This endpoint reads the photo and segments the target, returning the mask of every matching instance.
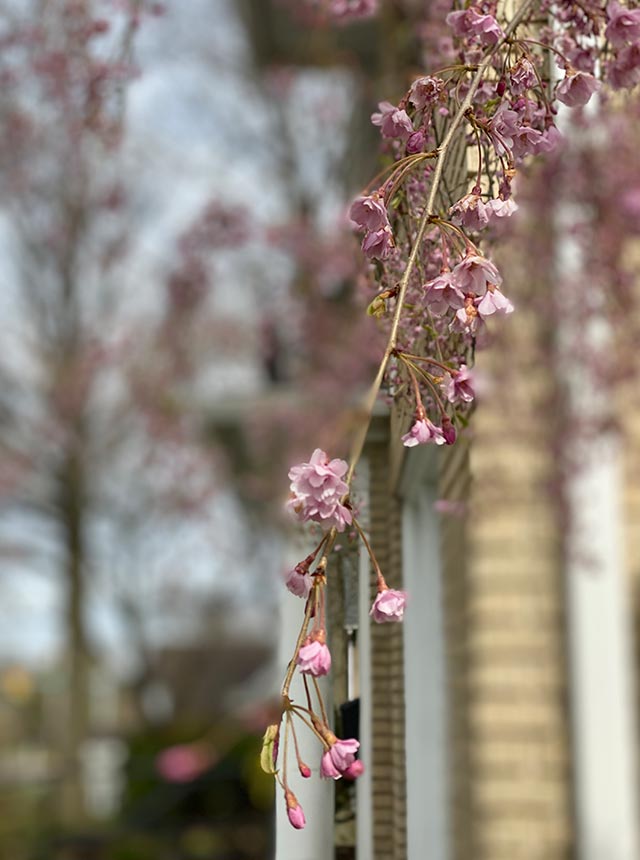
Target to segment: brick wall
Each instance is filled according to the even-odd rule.
[[[374,860],[406,860],[406,787],[405,764],[403,651],[402,626],[393,624],[381,625],[373,624],[371,631],[372,690],[372,720],[373,742],[371,767],[372,771]],[[401,548],[400,505],[389,490],[389,446],[387,440],[368,446],[370,477],[370,514],[371,542],[386,579],[390,587],[401,587]],[[376,586],[372,576],[371,585],[371,601],[375,598]]]

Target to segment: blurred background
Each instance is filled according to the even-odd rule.
[[[376,289],[345,218],[348,202],[376,171],[380,137],[368,120],[379,99],[396,100],[425,65],[442,15],[437,3],[388,0],[373,18],[333,27],[311,4],[273,0],[189,0],[165,5],[147,0],[4,0],[0,9],[0,302],[3,333],[0,380],[0,857],[12,860],[253,860],[274,856],[273,781],[259,770],[260,737],[277,713],[279,608],[290,537],[281,516],[289,466],[320,447],[342,456],[354,418],[350,404],[371,378],[381,336],[364,309]],[[637,238],[640,227],[637,100],[578,117],[566,147],[541,167],[525,169],[518,192],[525,212],[502,244],[501,265],[523,322],[492,336],[491,357],[480,358],[481,395],[477,427],[432,483],[425,516],[442,517],[443,576],[454,590],[434,593],[447,622],[434,683],[449,692],[456,786],[459,818],[403,771],[403,757],[414,730],[411,716],[392,764],[371,762],[371,783],[392,818],[379,817],[378,847],[361,848],[359,859],[396,858],[568,857],[581,850],[579,786],[599,780],[581,769],[580,749],[594,750],[592,737],[624,736],[618,759],[636,761],[634,625],[640,544]],[[594,666],[604,653],[603,678],[622,678],[609,697],[618,717],[571,729],[570,711],[591,706],[572,692],[573,677],[600,677]],[[485,794],[486,749],[475,747],[491,704],[498,708],[488,722],[504,740],[500,706],[530,712],[506,757]],[[612,583],[611,654],[598,615],[568,630],[567,618],[580,602],[567,583],[575,570],[589,582]],[[442,826],[464,835],[420,855],[414,803],[442,804]],[[500,628],[551,636],[542,651],[551,673],[532,680],[533,697],[510,682],[541,659],[536,647],[490,638]],[[336,857],[354,857],[354,800],[341,798],[342,832]],[[550,809],[557,813],[538,853],[518,853]],[[628,821],[636,818],[636,778],[627,771],[619,778]],[[633,833],[620,852],[574,855],[595,860],[637,860]],[[507,830],[482,835],[473,822],[488,810]],[[583,501],[605,499],[593,525],[579,526]],[[499,806],[513,779],[526,795],[519,807]],[[581,541],[609,521],[605,550]],[[338,618],[346,656],[358,624]],[[539,780],[539,740],[556,750]],[[334,856],[332,829],[310,858]],[[396,784],[407,777],[414,793],[409,809]],[[355,698],[362,684],[333,692],[337,701]],[[592,456],[617,474],[589,471]],[[454,545],[474,554],[468,565],[451,550]],[[427,744],[420,767],[436,767]],[[500,506],[521,518],[496,520]],[[383,725],[380,746],[394,733]]]

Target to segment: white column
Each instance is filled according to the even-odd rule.
[[[334,789],[333,780],[323,780],[318,773],[322,750],[318,741],[300,721],[296,720],[296,727],[302,758],[312,771],[312,778],[304,779],[298,773],[293,747],[290,743],[288,773],[290,786],[304,810],[307,824],[303,830],[295,830],[288,821],[282,789],[276,785],[276,860],[334,860]],[[280,615],[280,635],[278,653],[278,660],[283,676],[292,653],[302,620],[304,605],[302,600],[292,595],[283,587],[283,596]],[[297,672],[291,687],[291,699],[300,702],[305,702],[304,687]],[[309,552],[307,545],[292,550],[287,562],[292,566]],[[326,682],[320,684],[326,697]]]
[[[572,528],[567,576],[574,760],[579,860],[638,860],[640,853],[638,834],[638,794],[636,764],[636,718],[629,590],[623,554],[622,483],[620,456],[616,442],[609,437],[589,444],[587,459],[573,479],[570,493]]]
[[[358,650],[360,710],[359,715],[360,757],[365,766],[364,774],[356,781],[356,803],[357,825],[356,852],[358,860],[370,860],[373,856],[372,787],[371,760],[372,738],[371,677],[371,652],[370,619],[369,614],[371,602],[370,591],[371,568],[367,552],[361,542],[359,556],[359,622],[357,646]],[[359,463],[356,490],[357,497],[361,500],[361,510],[360,519],[365,529],[369,527],[369,469],[367,460],[363,458]]]
[[[406,742],[407,822],[408,860],[445,860],[448,856],[448,802],[445,657],[438,517],[434,509],[437,493],[436,487],[435,452],[427,447],[410,450],[406,461],[402,514],[404,586],[409,596],[404,621],[405,718]]]

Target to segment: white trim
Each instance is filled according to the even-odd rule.
[[[281,788],[276,784],[276,860],[333,860],[334,854],[333,836],[334,828],[334,785],[332,780],[321,779],[319,772],[320,759],[322,751],[318,742],[301,722],[297,721],[296,727],[302,758],[312,771],[312,777],[306,780],[298,774],[292,743],[289,751],[290,757],[288,772],[290,785],[306,815],[306,827],[302,830],[295,830],[289,822]],[[280,616],[280,633],[277,664],[281,667],[287,666],[300,628],[304,605],[301,599],[291,595],[284,587]],[[289,547],[288,563],[292,566],[309,552],[306,544]],[[294,701],[305,701],[304,688],[297,672],[291,685],[291,696]],[[326,679],[320,679],[323,691],[330,713],[331,701]]]
[[[402,485],[407,496],[403,499],[402,518],[403,571],[404,587],[409,595],[404,625],[405,724],[407,805],[407,860],[446,860],[449,850],[448,827],[447,717],[446,673],[438,517],[434,509],[437,493],[437,459],[434,450],[425,446],[408,452]]]
[[[370,563],[365,547],[360,542],[359,559],[359,616],[358,639],[359,692],[360,702],[359,721],[360,757],[365,766],[364,774],[356,781],[356,801],[357,821],[356,854],[358,860],[369,860],[373,859],[372,780],[372,739],[371,676],[370,593]],[[365,529],[369,528],[369,464],[365,456],[359,463],[355,490],[361,505],[360,519]]]
[[[621,513],[622,479],[619,453],[614,439],[602,439],[589,445],[589,458],[572,480],[570,489],[572,523],[567,574],[569,641],[578,853],[579,860],[637,860],[640,855],[638,832],[638,797],[635,730],[636,721],[629,593],[622,548],[624,539]]]

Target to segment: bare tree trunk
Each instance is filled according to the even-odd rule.
[[[85,815],[80,754],[89,731],[89,695],[88,682],[89,658],[84,616],[85,594],[85,552],[83,528],[84,492],[82,463],[77,452],[71,451],[64,465],[61,490],[61,521],[67,552],[65,574],[67,589],[66,621],[67,627],[67,654],[69,677],[69,693],[67,713],[68,722],[65,728],[65,770],[61,800],[63,819],[68,823],[75,823]]]

